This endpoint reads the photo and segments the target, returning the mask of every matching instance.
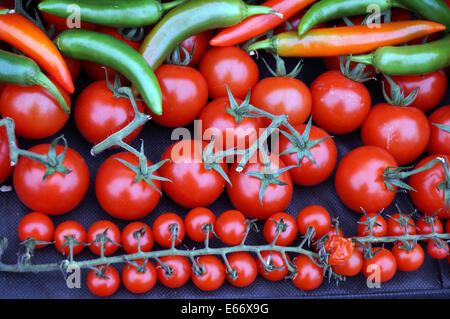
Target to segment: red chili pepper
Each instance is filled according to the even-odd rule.
[[[283,19],[276,15],[258,15],[250,17],[238,24],[223,30],[214,37],[209,43],[213,46],[230,46],[244,42],[276,27],[312,3],[317,0],[270,0],[262,4],[262,5],[270,8],[283,15]]]
[[[74,93],[74,85],[68,68],[62,56],[56,47],[46,34],[30,21],[24,17],[16,13],[0,15],[0,40],[6,42],[15,47],[33,60],[38,64],[60,84],[64,89],[70,93]],[[5,8],[0,6],[0,10]]]

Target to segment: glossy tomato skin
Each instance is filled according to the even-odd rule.
[[[69,220],[62,223],[57,226],[54,233],[54,237],[55,247],[58,251],[64,255],[69,255],[70,251],[70,247],[68,245],[64,246],[66,241],[66,237],[70,237],[73,236],[75,240],[81,243],[86,243],[86,236],[87,236],[85,228],[78,222]],[[73,255],[80,253],[84,249],[85,245],[81,244],[73,244]]]
[[[191,54],[192,54],[192,58],[188,66],[193,67],[197,67],[201,60],[203,56],[210,47],[209,41],[213,36],[213,31],[205,31],[200,33],[199,33],[190,37],[182,42],[181,45],[183,47]],[[185,58],[185,53],[181,49],[180,54],[181,61]]]
[[[429,142],[430,132],[430,128],[427,117],[417,108],[401,106],[393,106],[386,103],[382,103],[372,107],[371,111],[361,127],[361,136],[364,144],[378,146],[387,150],[395,159],[400,166],[411,162],[418,158],[425,150]]]
[[[114,254],[118,249],[121,242],[121,236],[119,228],[112,222],[107,220],[99,220],[91,225],[88,230],[86,238],[88,243],[90,243],[89,248],[95,255],[101,256],[101,242],[95,242],[97,238],[97,235],[100,235],[106,232],[106,236],[113,242],[105,242],[104,247],[104,256],[108,256]]]
[[[173,236],[176,235],[175,242],[175,246],[179,244],[183,241],[186,232],[183,219],[176,214],[172,213],[164,213],[156,218],[152,226],[155,240],[157,243],[163,247],[170,248],[173,242]],[[171,231],[171,227],[174,225],[176,225],[176,234]]]
[[[61,108],[56,100],[47,89],[38,85],[24,87],[10,84],[5,87],[0,98],[0,113],[2,117],[9,117],[13,119],[15,123],[15,132],[17,136],[30,139],[39,139],[48,137],[53,135],[60,131],[66,123],[69,117]],[[55,85],[62,95],[70,109],[71,103],[70,96],[59,84],[52,80]]]
[[[189,280],[191,271],[191,267],[189,262],[187,258],[183,256],[176,255],[172,256],[164,256],[159,258],[161,262],[171,268],[172,272],[169,276],[159,262],[157,264],[157,269],[158,281],[165,286],[171,288],[178,288],[182,286]]]
[[[237,124],[235,117],[229,114],[225,109],[230,109],[230,102],[228,97],[220,97],[208,103],[199,115],[199,121],[197,127],[197,134],[203,141],[210,141],[214,135],[215,141],[215,150],[226,150],[235,147],[240,150],[248,148],[259,137],[261,129],[264,129],[264,121],[260,118],[243,118],[241,122]],[[236,97],[236,102],[240,105],[243,101]]]
[[[293,216],[283,212],[272,214],[266,221],[263,228],[263,234],[265,239],[267,243],[271,244],[275,239],[279,231],[277,229],[277,224],[282,220],[285,225],[286,229],[280,232],[276,241],[274,245],[285,246],[289,246],[295,239],[297,235],[298,231],[296,220]]]
[[[417,191],[410,191],[409,194],[412,201],[416,208],[421,212],[429,216],[433,215],[437,212],[436,216],[441,219],[446,219],[450,218],[450,208],[447,210],[445,203],[443,190],[437,189],[438,185],[445,181],[445,175],[444,170],[441,164],[438,163],[429,169],[413,175],[409,179],[408,184]],[[430,155],[419,162],[415,167],[416,169],[425,165],[434,159],[438,157],[438,155]]]
[[[308,118],[311,112],[312,104],[311,94],[308,87],[301,81],[295,78],[283,77],[270,77],[262,80],[257,83],[252,92],[251,101],[251,105],[275,115],[280,115],[284,114],[288,116],[289,123],[292,125],[296,125],[304,123]],[[271,120],[268,118],[264,118],[266,126],[270,125]]]
[[[435,110],[429,117],[430,132],[430,136],[429,143],[426,150],[428,154],[439,154],[450,155],[450,133],[443,130],[432,124],[440,124],[450,126],[450,105],[446,105]]]
[[[364,260],[363,255],[358,249],[353,249],[352,253],[349,259],[343,263],[337,264],[332,267],[333,271],[340,275],[350,277],[358,275],[361,271],[363,267]]]
[[[417,221],[415,225],[416,225],[417,229],[417,234],[422,235],[431,234],[434,228],[435,233],[439,233],[437,234],[443,233],[443,225],[441,221],[437,218],[432,216],[431,220],[426,220],[426,216],[421,216]],[[425,241],[429,241],[431,240],[427,240]]]
[[[163,115],[157,115],[152,112],[150,114],[155,122],[163,126],[170,127],[178,127],[188,125],[196,119],[208,101],[208,87],[206,81],[200,72],[191,67],[163,64],[156,70],[155,74],[158,80],[162,93]]]
[[[87,284],[88,288],[94,295],[104,297],[110,296],[115,293],[118,289],[120,285],[120,274],[113,266],[109,265],[110,266],[100,266],[103,267],[107,267],[104,273],[105,277],[101,277],[96,274],[96,270],[92,270],[88,273],[87,280]]]
[[[419,88],[418,94],[416,98],[409,106],[418,108],[424,112],[428,112],[435,108],[444,97],[447,87],[447,77],[444,70],[441,70],[421,75],[397,76],[391,76],[391,78],[400,88],[404,92],[404,96],[409,95],[414,89]],[[390,98],[390,86],[385,77],[382,77],[382,82],[385,86],[386,93]]]
[[[139,294],[147,292],[151,290],[155,285],[157,281],[157,272],[155,266],[148,260],[144,267],[144,272],[139,272],[135,265],[127,264],[123,269],[121,277],[125,288],[134,293]],[[137,262],[141,267],[144,261],[141,260]]]
[[[202,207],[207,206],[216,201],[223,191],[225,187],[226,181],[218,172],[213,169],[209,170],[206,169],[203,161],[201,151],[208,145],[205,142],[193,140],[182,140],[170,146],[163,154],[161,160],[171,159],[171,161],[163,165],[159,170],[159,174],[163,177],[170,179],[173,182],[162,182],[162,186],[165,193],[173,200],[180,205],[187,208]],[[225,173],[229,172],[226,163],[219,163]]]
[[[438,247],[434,241],[430,240],[429,240],[426,248],[428,253],[432,258],[437,259],[442,259],[446,258],[449,254],[449,245],[445,242],[441,242],[443,246],[444,247]]]
[[[55,228],[52,220],[46,215],[42,213],[37,212],[33,212],[24,216],[20,221],[18,225],[18,235],[21,242],[23,242],[28,238],[34,238],[36,241],[51,242],[53,239]],[[34,247],[38,249],[47,246],[46,244],[39,244]]]
[[[225,279],[225,268],[223,264],[217,257],[210,255],[204,255],[197,258],[196,261],[199,267],[205,271],[200,275],[195,274],[194,270],[191,270],[191,279],[195,286],[204,291],[212,291],[218,289],[223,283]]]
[[[189,211],[186,216],[184,220],[187,235],[193,240],[199,242],[204,242],[206,239],[206,233],[203,229],[205,225],[209,224],[213,227],[209,234],[208,238],[211,239],[215,231],[216,217],[212,211],[207,208],[203,207],[198,207]]]
[[[313,290],[317,288],[322,284],[324,276],[323,275],[323,269],[315,264],[308,256],[304,255],[299,255],[294,259],[294,263],[297,270],[295,277],[292,278],[292,281],[297,288],[302,290],[309,291]]]
[[[385,219],[380,215],[378,215],[375,220],[375,224],[372,228],[372,236],[377,237],[382,237],[386,236],[387,232],[387,223]],[[367,223],[368,219],[368,217],[365,214],[359,219],[357,227],[358,236],[369,236],[370,232],[370,230],[367,224],[363,224],[363,223]],[[374,213],[369,213],[371,214],[366,214],[370,217],[369,218],[373,218],[378,214]]]
[[[384,171],[387,167],[396,167],[398,166],[394,158],[384,149],[374,146],[364,146],[354,149],[346,154],[339,164],[336,172],[335,183],[335,187],[338,195],[345,205],[354,211],[362,213],[361,207],[368,213],[376,213],[390,205],[395,197],[395,192],[391,192],[386,186],[382,178]]]
[[[387,221],[387,235],[390,236],[401,236],[405,235],[405,226],[400,224],[399,221],[401,217],[402,216],[404,217],[403,218],[407,219],[407,224],[406,231],[408,235],[415,235],[417,231],[415,225],[415,224],[412,218],[405,214],[398,213],[394,213],[396,214],[391,215],[389,219]]]
[[[68,147],[62,164],[71,171],[69,174],[55,173],[46,178],[44,182],[42,181],[46,169],[44,165],[34,160],[24,157],[20,157],[14,170],[13,179],[14,188],[20,200],[30,209],[51,215],[57,215],[65,213],[76,207],[82,200],[86,193],[89,183],[89,172],[86,164],[82,157],[75,151]],[[50,144],[38,144],[28,150],[38,154],[47,155],[50,148]],[[55,150],[57,155],[61,154],[64,150],[64,146],[57,144]]]
[[[415,245],[413,249],[407,252],[403,247],[401,242],[397,242],[393,247],[392,252],[396,260],[398,269],[402,271],[406,271],[409,272],[414,271],[418,269],[422,266],[424,259],[424,252],[420,244]]]
[[[144,234],[139,237],[140,248],[142,252],[149,252],[152,250],[154,243],[154,238],[153,233],[151,229],[147,224],[140,222],[132,222],[123,229],[121,233],[121,243],[122,247],[127,254],[133,254],[138,252],[138,240],[136,236],[135,237],[135,232],[139,232],[144,231]]]
[[[266,189],[263,196],[261,205],[259,198],[261,183],[261,179],[247,175],[246,172],[264,171],[264,165],[258,155],[258,159],[250,160],[242,172],[238,173],[236,170],[239,162],[235,162],[231,167],[229,173],[229,178],[231,182],[231,186],[227,184],[227,191],[233,206],[244,214],[247,218],[266,219],[274,213],[284,211],[291,202],[293,191],[292,181],[289,172],[285,172],[277,178],[287,185],[280,185],[270,184]],[[271,170],[274,171],[286,166],[275,154],[270,154]]]
[[[315,229],[315,239],[318,239],[325,235],[330,229],[331,225],[331,217],[328,211],[324,207],[317,205],[311,205],[304,208],[298,213],[297,218],[297,224],[299,232],[303,235],[306,235],[309,225]]]
[[[106,81],[97,81],[89,85],[82,91],[77,100],[74,111],[75,115],[75,121],[78,129],[85,139],[94,145],[101,142],[114,133],[120,130],[130,123],[135,117],[135,113],[130,100],[122,97],[116,98],[113,93],[109,88]],[[141,131],[143,127],[143,125],[124,138],[124,142],[129,143],[135,139]],[[136,101],[137,108],[140,112],[144,112],[144,104],[140,101]],[[110,82],[111,86],[114,83]]]
[[[345,134],[353,131],[360,127],[370,111],[371,99],[370,94],[364,84],[346,78],[340,71],[332,70],[324,73],[315,79],[310,88],[312,97],[312,109],[311,113],[315,124],[329,133],[336,134]]]
[[[14,168],[11,164],[9,146],[9,140],[8,142],[6,127],[0,127],[0,183],[4,182],[12,173],[14,169]]]
[[[375,255],[372,259],[365,259],[362,271],[365,276],[368,277],[374,276],[373,280],[378,278],[381,283],[388,281],[393,278],[397,270],[397,262],[394,256],[390,251],[385,248],[373,248],[373,252],[377,251]],[[376,274],[377,268],[380,270],[379,277]]]
[[[298,167],[298,157],[296,153],[285,154],[280,156],[281,159],[287,166],[296,165],[296,167],[289,170],[293,183],[302,186],[311,186],[319,184],[327,179],[331,174],[336,166],[337,158],[337,153],[336,144],[326,131],[316,126],[311,126],[309,140],[328,138],[328,139],[310,149],[311,154],[317,164],[312,163],[307,157],[303,157],[299,169]],[[280,155],[294,145],[283,135],[280,134],[278,147]],[[302,135],[306,128],[306,124],[301,124],[293,127]]]
[[[257,258],[257,262],[258,270],[259,274],[266,279],[272,281],[278,281],[284,279],[288,275],[289,271],[287,267],[282,254],[278,251],[261,251],[261,256],[266,264],[271,265],[271,264],[275,267],[280,269],[275,269],[267,272],[260,258]],[[286,255],[287,260],[289,260],[288,256]]]
[[[215,232],[220,240],[226,244],[230,246],[239,245],[242,241],[244,239],[247,227],[246,217],[240,211],[234,210],[229,210],[224,212],[217,218],[215,226]]]
[[[258,275],[257,264],[255,260],[249,253],[243,252],[235,252],[227,256],[228,263],[230,264],[231,269],[235,270],[237,276],[234,280],[227,271],[226,277],[229,283],[237,287],[244,287],[248,286],[254,282]]]
[[[95,182],[95,189],[98,202],[107,213],[114,217],[125,220],[133,220],[141,218],[151,213],[160,200],[161,194],[157,190],[161,190],[161,183],[157,180],[152,180],[156,189],[154,188],[144,180],[134,183],[135,175],[137,174],[116,159],[120,159],[134,166],[139,166],[139,160],[135,155],[128,152],[121,152],[111,156],[102,164],[98,170]],[[151,166],[151,162],[147,161],[147,165]],[[158,172],[152,173],[157,176]]]
[[[257,65],[250,56],[245,53],[245,51],[233,46],[228,47],[214,47],[209,49],[202,58],[199,65],[199,70],[205,78],[208,84],[208,88],[209,96],[214,99],[220,97],[224,97],[228,96],[225,84],[227,85],[235,97],[243,99],[245,98],[249,90],[255,86],[259,78],[259,71]]]

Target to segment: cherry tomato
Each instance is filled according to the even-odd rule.
[[[78,222],[69,220],[62,223],[57,226],[54,232],[54,237],[55,247],[58,251],[64,255],[69,255],[70,251],[70,245],[63,246],[66,242],[66,236],[67,238],[71,237],[78,242],[73,245],[73,256],[79,253],[83,250],[85,246],[83,243],[86,243],[86,231],[84,227]]]
[[[129,124],[135,117],[135,113],[130,100],[122,97],[115,97],[113,92],[109,88],[106,81],[98,81],[91,84],[84,89],[78,97],[75,108],[75,121],[78,129],[85,139],[92,144],[98,144],[114,133],[120,130]],[[144,126],[140,126],[124,138],[124,142],[129,143],[135,139],[141,131]],[[137,108],[141,113],[145,111],[142,101],[136,101]]]
[[[231,182],[231,186],[227,185],[228,194],[233,206],[244,214],[247,218],[266,219],[274,213],[284,211],[292,200],[293,188],[291,178],[288,171],[286,171],[276,178],[287,185],[283,185],[269,184],[264,193],[261,206],[259,195],[262,182],[260,179],[246,174],[250,172],[263,172],[265,167],[259,155],[258,158],[254,160],[251,159],[242,172],[237,172],[238,161],[231,166],[229,173],[229,178]],[[284,163],[274,154],[269,154],[270,168],[272,172],[276,171],[285,167]]]
[[[235,252],[226,257],[230,266],[235,272],[237,278],[233,278],[227,270],[226,279],[227,277],[228,282],[237,287],[244,287],[248,286],[254,282],[258,274],[257,264],[254,258],[249,254],[245,252]]]
[[[120,274],[113,266],[110,265],[106,266],[100,266],[96,268],[103,269],[107,270],[102,271],[102,275],[98,275],[97,272],[99,270],[92,270],[88,273],[87,280],[87,284],[88,288],[94,295],[104,297],[110,296],[115,293],[118,289],[120,285]]]
[[[363,254],[357,249],[353,249],[352,253],[349,259],[346,261],[342,263],[338,264],[332,266],[333,271],[338,274],[344,276],[350,277],[358,275],[361,271],[363,267],[364,261]]]
[[[42,213],[37,212],[33,212],[24,216],[20,221],[18,225],[18,233],[20,241],[23,242],[28,238],[32,238],[37,241],[47,242],[51,242],[53,239],[55,228],[53,223],[51,219],[46,215]],[[47,246],[47,244],[39,244],[34,247],[38,249]]]
[[[325,251],[329,254],[328,260],[328,264],[332,266],[335,265],[341,264],[349,260],[351,256],[353,251],[353,247],[352,243],[349,239],[339,235],[331,235],[328,239],[324,244]]]
[[[428,216],[432,216],[437,212],[436,216],[442,219],[446,219],[450,218],[450,207],[447,211],[444,198],[444,191],[438,189],[438,185],[442,184],[445,180],[445,175],[444,170],[441,164],[438,163],[429,169],[413,175],[409,179],[409,185],[417,191],[410,191],[409,194],[412,201],[417,209]],[[439,156],[435,155],[431,155],[421,160],[415,167],[416,169],[425,165]]]
[[[369,113],[361,128],[361,136],[364,144],[378,146],[387,150],[395,159],[399,165],[410,163],[419,157],[425,150],[428,144],[430,135],[430,126],[426,117],[419,109],[411,107],[399,106],[394,106],[386,103],[382,103],[373,107]]]
[[[402,216],[407,219],[406,231],[408,235],[415,235],[417,231],[415,224],[412,218],[405,214],[397,213],[392,215],[391,215],[389,219],[387,221],[387,235],[390,236],[401,236],[405,235],[405,225],[399,223],[399,221],[401,217]]]
[[[289,246],[295,239],[297,235],[298,231],[296,220],[295,218],[288,214],[283,212],[279,212],[281,213],[276,213],[270,216],[265,222],[263,230],[263,234],[266,241],[270,244],[274,241],[278,233],[279,233],[278,237],[275,244],[281,246]],[[282,219],[284,226],[280,225]],[[276,228],[281,227],[279,230]]]
[[[20,157],[14,170],[13,181],[15,191],[21,201],[32,210],[41,212],[46,214],[55,215],[66,213],[76,207],[81,201],[85,195],[89,184],[89,173],[87,165],[81,156],[71,148],[67,148],[62,164],[71,172],[67,174],[62,174],[57,172],[49,176],[43,181],[46,169],[44,165],[34,160],[24,157]],[[50,144],[39,144],[29,149],[28,151],[43,155],[47,155],[50,148]],[[58,157],[64,150],[64,146],[60,145],[56,145],[55,152]]]
[[[369,218],[374,218],[376,215],[375,223],[373,227],[372,228],[372,236],[377,237],[382,237],[386,236],[387,232],[387,223],[385,219],[380,215],[376,213],[369,213],[371,214],[366,214],[370,217]],[[358,236],[365,237],[365,236],[369,236],[370,232],[368,225],[363,223],[367,223],[368,219],[368,218],[364,213],[364,215],[360,217],[357,228]]]
[[[299,255],[294,258],[294,263],[297,270],[296,274],[292,279],[292,281],[297,288],[303,290],[309,291],[313,290],[317,288],[322,284],[324,276],[323,275],[323,269],[314,263],[308,256],[304,255]]]
[[[205,168],[205,164],[202,157],[202,149],[207,148],[207,143],[196,140],[182,140],[170,146],[164,153],[161,160],[170,159],[171,161],[162,166],[159,170],[160,175],[172,181],[173,182],[162,182],[164,192],[175,202],[184,207],[190,208],[207,206],[216,201],[223,191],[225,187],[226,181],[216,170]],[[225,174],[229,171],[226,163],[219,163]]]
[[[10,84],[5,87],[0,98],[0,113],[2,117],[9,117],[13,119],[15,123],[15,132],[17,136],[30,139],[39,139],[48,137],[53,135],[60,131],[66,123],[69,117],[61,108],[56,100],[47,89],[38,85],[28,86],[24,87]],[[62,95],[70,109],[71,103],[70,96],[59,84],[52,80],[55,85]]]
[[[364,84],[348,79],[338,71],[334,70],[328,71],[322,74],[314,80],[310,88],[312,97],[312,116],[315,124],[330,133],[337,134],[345,134],[353,131],[360,127],[370,111],[371,99],[370,94]]]
[[[306,186],[310,186],[319,184],[324,181],[330,176],[334,169],[337,161],[337,151],[335,143],[327,132],[315,126],[311,126],[309,138],[310,141],[325,138],[329,138],[309,149],[313,158],[314,158],[315,164],[309,159],[306,156],[301,159],[300,168],[296,167],[289,170],[293,183],[297,185]],[[290,153],[280,156],[281,160],[288,166],[294,165],[298,166],[298,157],[297,153]],[[293,145],[291,141],[283,135],[280,135],[278,147],[280,154],[292,147]],[[306,128],[306,124],[302,124],[293,127],[302,135]]]
[[[312,226],[315,230],[315,234],[314,238],[318,239],[322,237],[330,230],[331,224],[331,218],[329,213],[324,207],[317,205],[312,205],[304,208],[298,213],[297,218],[297,223],[299,231],[302,235],[306,235],[308,226]]]
[[[259,274],[266,279],[273,281],[278,281],[284,279],[288,275],[289,271],[287,267],[284,259],[282,255],[279,251],[261,251],[261,256],[266,264],[277,268],[270,271],[266,270],[260,258],[257,258],[257,265]],[[286,256],[287,260],[289,261],[287,254]]]
[[[397,262],[394,256],[390,251],[385,248],[372,248],[373,252],[376,252],[374,257],[371,259],[365,259],[362,271],[365,276],[372,279],[373,281],[377,281],[381,283],[385,282],[393,278],[397,270]]]
[[[443,246],[442,247],[438,247],[434,241],[430,240],[429,239],[427,246],[427,251],[430,256],[435,259],[442,259],[446,258],[449,254],[449,245],[445,242],[441,242]]]
[[[398,269],[402,271],[406,271],[410,272],[418,269],[422,266],[424,259],[424,252],[421,246],[418,244],[415,245],[414,248],[409,251],[405,250],[402,242],[397,242],[394,246],[392,250],[392,254],[393,254],[396,260]]]
[[[203,207],[198,207],[189,211],[186,216],[184,220],[187,235],[193,240],[199,242],[204,242],[206,239],[206,230],[203,228],[208,224],[212,226],[210,230],[208,238],[211,239],[213,235],[216,230],[216,217],[212,211],[207,208]]]
[[[167,248],[170,248],[174,241],[175,246],[182,242],[186,234],[184,222],[181,217],[176,214],[172,213],[164,213],[156,218],[153,224],[153,230],[155,241],[160,245]]]
[[[191,279],[195,286],[204,291],[212,291],[218,289],[223,283],[225,279],[225,268],[223,264],[217,257],[210,255],[204,255],[197,258],[196,261],[201,270],[202,268],[201,274],[197,274],[194,272],[194,268],[192,268],[191,273]]]
[[[208,99],[208,87],[206,81],[200,72],[191,67],[163,64],[157,69],[155,74],[159,82],[162,94],[163,108],[163,115],[157,115],[150,111],[153,120],[162,126],[171,127],[178,127],[187,125],[194,121],[198,116],[207,103]]]
[[[160,262],[157,263],[157,269],[158,281],[165,286],[171,288],[178,288],[184,285],[188,281],[190,277],[191,267],[189,262],[187,258],[183,256],[177,255],[172,256],[164,256],[159,258]],[[161,263],[169,267],[170,271],[168,273],[161,265]]]
[[[192,53],[192,58],[188,66],[193,67],[197,67],[201,60],[203,56],[207,51],[210,47],[209,42],[213,35],[213,32],[209,31],[205,31],[192,36],[182,42],[181,41],[181,46],[185,48],[191,55]],[[185,57],[185,53],[182,49],[180,52],[180,58],[182,61]]]
[[[48,26],[54,26],[56,31],[59,32],[65,31],[65,30],[74,28],[78,28],[91,30],[95,30],[97,27],[97,25],[90,23],[81,21],[77,21],[80,23],[77,27],[77,22],[73,18],[68,20],[69,19],[60,17],[47,13],[43,11],[40,11],[42,18]],[[6,6],[5,5],[2,1],[2,6]],[[44,1],[45,0],[40,0],[40,2]],[[14,4],[13,7],[11,8],[14,8]]]
[[[242,241],[244,239],[247,227],[246,217],[241,212],[234,210],[228,210],[223,213],[217,218],[215,226],[215,232],[221,241],[230,246],[239,245]]]
[[[416,224],[417,230],[417,234],[421,235],[430,234],[432,233],[434,228],[435,233],[443,233],[443,227],[442,222],[436,217],[422,216],[417,220]],[[430,240],[425,240],[428,241]]]
[[[149,291],[153,288],[156,283],[157,279],[157,272],[155,266],[151,262],[147,261],[142,271],[135,266],[131,264],[127,264],[123,269],[121,278],[125,288],[132,292],[137,294],[144,293]],[[143,259],[135,262],[137,262],[139,266],[142,266],[144,262]]]
[[[441,154],[450,155],[450,133],[439,128],[432,124],[438,124],[450,126],[450,105],[446,105],[435,110],[429,117],[430,132],[430,136],[429,143],[426,150],[428,154]]]
[[[9,140],[8,142],[6,127],[0,127],[0,183],[3,183],[12,173],[14,168],[11,164],[9,146]]]
[[[154,238],[153,233],[151,229],[147,224],[140,222],[132,222],[123,229],[121,233],[121,243],[122,247],[127,254],[133,254],[138,252],[138,240],[137,233],[140,234],[139,238],[140,250],[143,252],[149,252],[152,250],[154,243]]]
[[[398,166],[394,158],[385,150],[376,146],[363,146],[352,150],[343,157],[337,168],[335,180],[335,187],[338,195],[344,204],[351,209],[362,214],[361,207],[368,213],[376,213],[389,206],[395,197],[395,192],[391,192],[387,187],[382,177],[386,168]],[[393,186],[394,191],[397,186]]]
[[[95,184],[95,189],[98,202],[107,213],[114,217],[126,220],[130,220],[142,218],[151,212],[157,205],[160,199],[161,183],[159,180],[152,180],[154,187],[146,182],[145,180],[141,180],[135,183],[136,173],[117,160],[120,159],[134,166],[139,166],[139,160],[134,154],[127,152],[122,152],[110,156],[100,167],[97,173]],[[148,166],[152,165],[150,161],[146,161]],[[153,175],[158,176],[158,172],[154,172]]]
[[[440,70],[429,73],[419,75],[397,76],[391,76],[391,78],[400,88],[403,92],[405,96],[409,95],[414,89],[419,88],[418,94],[415,100],[409,106],[418,108],[424,112],[429,112],[437,106],[443,98],[446,92],[447,86],[447,78],[444,70]],[[384,76],[382,79],[382,83],[384,83],[386,93],[390,98],[390,85]]]
[[[101,242],[95,242],[100,235],[105,234],[109,240],[105,241],[104,246],[103,252],[103,256],[108,256],[114,254],[118,249],[121,242],[121,236],[119,228],[112,222],[107,220],[101,220],[92,224],[89,228],[87,234],[87,242],[90,243],[89,248],[94,254],[101,256],[102,248]]]
[[[214,47],[208,50],[201,59],[199,66],[199,70],[205,78],[208,85],[208,90],[210,98],[227,97],[226,84],[234,96],[238,98],[244,99],[247,94],[256,84],[259,78],[259,72],[258,67],[251,57],[247,55],[245,51],[233,46],[228,47]]]
[[[296,125],[304,123],[309,117],[311,112],[312,102],[311,94],[308,87],[301,81],[295,78],[283,77],[268,77],[258,82],[252,92],[250,104],[274,115],[280,115],[284,114],[288,116],[289,123],[292,125]],[[266,126],[270,125],[271,120],[268,118],[264,118]]]

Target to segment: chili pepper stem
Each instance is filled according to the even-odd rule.
[[[244,16],[242,17],[247,18],[254,15],[261,14],[274,14],[278,16],[282,19],[283,15],[279,13],[272,9],[273,8],[263,6],[255,5],[245,5],[242,11]]]
[[[374,55],[372,54],[365,54],[367,55],[351,56],[350,57],[350,61],[357,62],[357,63],[361,63],[369,65],[372,65],[373,63]]]
[[[262,49],[267,50],[269,50],[275,53],[277,52],[277,46],[276,42],[277,40],[276,36],[263,40],[259,41],[248,46],[247,51],[248,52],[250,52]]]
[[[40,85],[41,86],[48,90],[57,101],[59,105],[64,112],[64,113],[68,114],[70,113],[70,109],[61,93],[52,81],[47,78],[43,73],[38,73],[31,79],[30,80],[32,84]]]
[[[181,4],[182,4],[188,0],[176,0],[174,1],[173,1],[165,3],[161,3],[161,7],[163,11],[167,11],[172,9]]]

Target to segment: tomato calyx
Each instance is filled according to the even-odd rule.
[[[144,261],[140,263],[139,263],[136,261],[131,260],[127,261],[127,263],[135,267],[137,273],[144,274],[147,270],[148,259],[144,259]]]
[[[340,56],[340,70],[343,75],[349,79],[353,81],[363,83],[377,78],[373,77],[375,76],[369,76],[375,71],[371,70],[364,72],[367,66],[367,65],[363,63],[359,63],[353,68],[351,68],[351,62],[352,55],[348,55],[350,56]],[[344,63],[344,58],[346,61],[345,65]]]
[[[445,158],[437,158],[441,160],[440,162],[443,168],[445,176],[445,180],[442,182],[437,186],[438,190],[443,191],[444,195],[444,200],[446,207],[447,211],[449,210],[450,202],[450,173],[449,162],[447,157],[443,157]]]
[[[404,97],[404,91],[400,87],[400,86],[395,83],[389,75],[383,74],[390,86],[390,99],[385,90],[384,82],[382,82],[382,92],[385,99],[389,104],[396,106],[407,106],[412,104],[417,97],[419,91],[419,87],[415,88],[408,96]]]
[[[249,108],[251,107],[250,103],[251,95],[251,91],[248,92],[245,99],[244,100],[241,104],[238,104],[231,91],[228,86],[227,84],[226,87],[230,104],[230,108],[227,108],[225,103],[224,105],[225,109],[227,113],[234,117],[236,124],[240,124],[241,122],[244,118],[257,117],[262,117],[262,115],[253,113],[250,112]]]
[[[144,27],[133,28],[119,27],[121,28],[117,28],[118,33],[125,39],[129,41],[142,41],[146,34],[145,33]]]
[[[193,46],[193,47],[191,52],[190,52],[180,44],[168,55],[165,61],[166,64],[174,65],[179,66],[188,66],[191,62],[193,58],[195,49],[195,42]],[[184,59],[181,59],[181,51],[182,51],[184,55]]]
[[[446,131],[446,132],[450,133],[450,125],[446,125],[442,124],[433,123],[431,124],[437,127],[442,130]]]
[[[268,70],[270,74],[275,77],[279,77],[296,78],[300,73],[302,69],[303,65],[303,60],[300,60],[300,61],[292,70],[289,74],[287,72],[284,60],[277,54],[272,52],[271,53],[274,58],[276,63],[275,70],[272,69],[264,58],[262,58],[262,59]]]
[[[231,186],[231,182],[228,176],[221,166],[216,158],[214,151],[215,139],[215,135],[213,135],[210,142],[205,148],[201,150],[201,152],[203,163],[204,168],[209,171],[212,169],[219,173],[224,180]]]
[[[104,257],[105,249],[105,245],[106,243],[110,243],[112,244],[120,247],[121,246],[120,244],[115,242],[110,238],[107,236],[108,228],[107,228],[101,233],[97,234],[95,240],[87,245],[92,245],[97,243],[100,244],[100,258],[102,258]]]

